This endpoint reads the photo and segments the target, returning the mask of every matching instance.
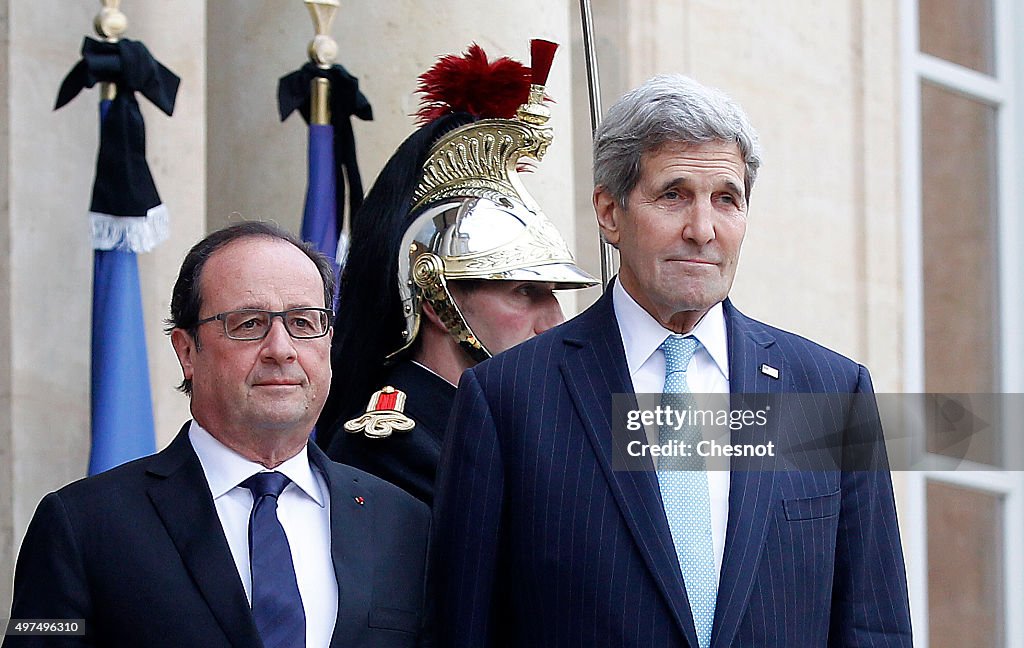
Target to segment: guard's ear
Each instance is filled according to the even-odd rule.
[[[192,380],[194,371],[194,356],[199,351],[195,340],[188,332],[180,328],[174,328],[171,332],[170,339],[183,373],[184,380]]]
[[[442,321],[430,303],[425,298],[422,302],[422,308],[423,314],[430,324],[436,327],[441,331],[447,333],[447,328]]]
[[[603,237],[608,243],[617,248],[620,236],[624,211],[606,188],[602,185],[597,185],[594,190],[593,197],[593,204],[598,224]]]

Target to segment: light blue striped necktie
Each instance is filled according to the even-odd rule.
[[[677,430],[672,426],[659,427],[659,444],[663,445],[672,441],[686,445],[691,453],[690,457],[664,457],[659,460],[657,474],[665,510],[699,642],[700,648],[707,648],[710,644],[717,595],[718,577],[715,568],[711,527],[709,491],[704,459],[696,455],[696,445],[702,438],[702,429],[695,425],[683,425]],[[691,408],[696,409],[696,403],[687,381],[687,368],[700,343],[695,338],[673,334],[668,337],[662,345],[666,363],[666,374],[661,404],[675,411],[684,412]]]

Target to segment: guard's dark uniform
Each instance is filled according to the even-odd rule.
[[[598,283],[576,265],[568,245],[519,180],[516,172],[523,160],[541,161],[553,137],[543,91],[557,44],[536,40],[532,42],[530,68],[505,56],[491,64],[478,44],[471,45],[463,56],[446,55],[419,79],[421,128],[407,138],[388,160],[351,224],[350,247],[341,282],[332,348],[332,388],[318,423],[319,441],[331,457],[394,483],[425,503],[432,504],[442,441],[454,401],[455,387],[410,359],[458,354],[459,364],[477,364],[501,349],[489,349],[466,321],[449,287],[451,282],[503,282],[531,282],[558,290],[578,289]],[[419,333],[425,326],[442,327],[449,337],[426,340]],[[428,306],[436,317],[432,323],[425,313]],[[421,354],[421,344],[435,345]],[[488,70],[483,84],[480,69]]]
[[[332,459],[358,468],[399,486],[428,505],[433,504],[434,482],[443,438],[456,391],[455,387],[432,372],[409,360],[397,362],[384,383],[406,393],[404,413],[415,422],[415,427],[407,431],[396,431],[386,438],[370,438],[362,432],[351,432],[344,428],[345,421],[340,421],[335,426],[328,454]]]

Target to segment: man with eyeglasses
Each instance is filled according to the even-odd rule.
[[[211,234],[188,252],[173,290],[168,331],[184,375],[180,389],[190,397],[193,418],[164,451],[70,485],[44,497],[26,534],[16,572],[12,619],[76,620],[85,636],[7,636],[2,646],[86,645],[183,646],[329,646],[415,646],[420,636],[428,512],[425,506],[396,487],[356,469],[331,462],[308,438],[331,385],[330,345],[334,281],[330,263],[314,249],[268,223],[242,223]]]

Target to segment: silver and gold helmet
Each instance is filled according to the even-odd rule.
[[[431,146],[413,195],[411,222],[399,248],[397,280],[405,322],[402,351],[416,341],[424,302],[429,302],[450,333],[470,356],[479,362],[492,354],[472,331],[447,287],[450,280],[492,280],[550,282],[558,290],[594,286],[598,281],[577,266],[564,239],[520,181],[517,170],[522,160],[541,161],[554,136],[547,123],[551,114],[544,104],[544,87],[556,44],[533,40],[531,79],[528,97],[511,118],[489,118],[469,123],[442,136]]]
[[[507,58],[491,59],[475,44],[463,54],[442,57],[418,81],[423,101],[417,114],[420,126],[403,141],[384,166],[351,222],[351,246],[341,278],[332,345],[333,383],[318,425],[325,444],[338,423],[365,411],[367,399],[386,383],[391,364],[402,352],[409,353],[420,335],[424,305],[428,302],[469,357],[479,362],[491,355],[470,328],[449,288],[451,283],[465,280],[549,282],[561,290],[596,285],[596,281],[576,266],[564,240],[522,184],[516,169],[521,162],[540,162],[552,140],[548,111],[544,104],[544,87],[556,45],[534,40],[531,68]]]

